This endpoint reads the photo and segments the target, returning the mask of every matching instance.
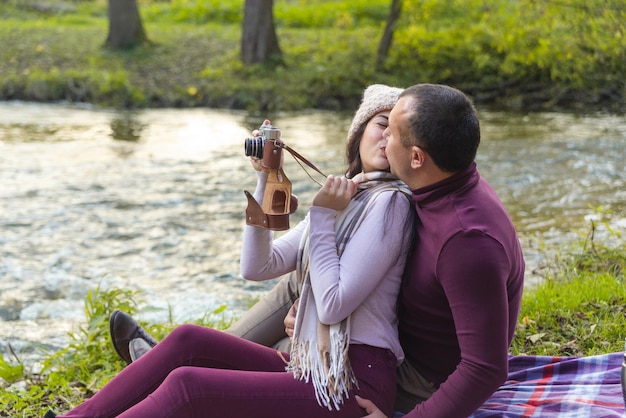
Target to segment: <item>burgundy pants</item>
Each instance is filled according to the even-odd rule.
[[[210,328],[193,325],[181,325],[152,350],[125,368],[93,397],[61,417],[73,417],[173,417],[284,418],[362,417],[367,414],[356,404],[354,393],[371,400],[388,416],[392,416],[396,385],[395,381],[396,357],[388,350],[362,345],[351,345],[348,353],[360,388],[352,391],[339,410],[330,410],[318,404],[312,383],[296,380],[290,372],[285,372],[285,363],[276,350]]]

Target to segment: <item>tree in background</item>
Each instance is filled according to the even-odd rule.
[[[376,59],[376,69],[381,70],[384,64],[384,62],[387,56],[392,43],[393,34],[395,30],[395,27],[401,15],[402,4],[403,0],[392,0],[391,4],[390,13],[382,36],[378,47]]]
[[[109,31],[105,44],[106,47],[117,50],[134,48],[135,46],[147,44],[148,40],[142,24],[136,0],[108,0]]]
[[[273,62],[282,62],[282,53],[279,46],[274,24],[273,13],[273,0],[245,0],[243,26],[241,45],[241,59],[244,64],[266,63]]]

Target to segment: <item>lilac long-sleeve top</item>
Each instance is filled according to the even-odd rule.
[[[407,414],[404,418],[449,418],[466,417],[483,403],[506,379],[508,367],[508,350],[514,334],[522,296],[524,272],[524,261],[518,238],[508,214],[493,190],[473,166],[437,184],[413,191],[413,197],[418,215],[416,249],[408,266],[409,273],[403,285],[400,315],[400,337],[407,359],[416,370],[440,387],[433,395]]]
[[[310,266],[311,284],[320,321],[326,324],[337,323],[352,314],[350,336],[351,344],[365,344],[391,350],[400,363],[404,357],[399,341],[397,327],[397,301],[411,235],[407,228],[411,207],[410,201],[398,192],[382,192],[372,205],[371,210],[346,246],[342,256],[338,257],[335,239],[335,210],[315,206],[311,207],[305,219],[275,240],[272,230],[246,225],[244,229],[241,257],[241,274],[245,279],[258,281],[271,279],[295,270],[299,245],[307,223],[310,223]],[[263,174],[259,171],[259,179],[254,195],[260,203],[264,185]]]

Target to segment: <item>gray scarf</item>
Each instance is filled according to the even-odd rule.
[[[293,372],[295,378],[313,383],[318,403],[332,411],[333,407],[338,410],[354,384],[359,387],[349,361],[348,354],[350,339],[350,316],[336,324],[324,325],[318,319],[314,295],[310,283],[311,279],[309,271],[309,224],[304,232],[300,244],[296,269],[292,274],[296,274],[300,289],[300,296],[289,363],[286,370]],[[405,184],[387,172],[373,172],[359,175],[361,180],[356,194],[345,209],[337,213],[335,225],[337,252],[340,258],[349,241],[367,215],[374,201],[382,192],[397,191],[410,195],[410,190]]]

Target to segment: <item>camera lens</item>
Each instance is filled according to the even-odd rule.
[[[244,151],[246,156],[252,156],[261,159],[263,158],[264,146],[264,140],[261,136],[256,138],[249,138],[245,139],[244,147]]]

